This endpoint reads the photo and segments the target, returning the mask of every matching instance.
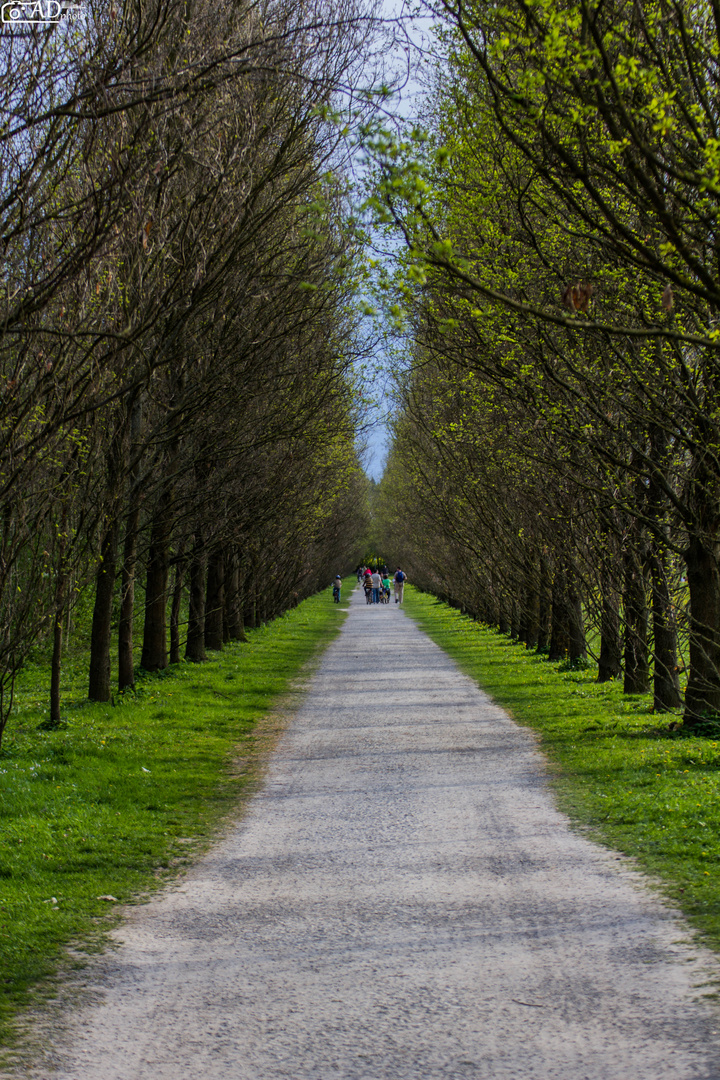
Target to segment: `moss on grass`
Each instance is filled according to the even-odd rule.
[[[519,722],[539,732],[543,749],[553,766],[552,775],[562,808],[603,842],[635,858],[638,864],[659,879],[669,895],[713,948],[720,949],[720,746],[717,741],[673,731],[669,725],[678,717],[653,715],[651,695],[625,696],[619,682],[597,684],[597,670],[569,671],[491,629],[485,628],[427,594],[407,586],[404,603],[408,614],[471,676]]]

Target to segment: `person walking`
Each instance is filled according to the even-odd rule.
[[[382,585],[382,579],[380,574],[376,571],[372,575],[372,581],[373,603],[378,605],[380,597],[380,592]]]
[[[394,588],[395,604],[402,604],[403,600],[404,585],[407,579],[403,571],[398,567],[394,576]]]
[[[337,574],[333,581],[333,599],[335,603],[339,603],[342,584],[342,580],[341,575]]]

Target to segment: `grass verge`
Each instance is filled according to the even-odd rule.
[[[66,721],[60,731],[37,730],[46,715],[47,666],[37,664],[21,672],[15,708],[0,755],[0,1047],[17,1044],[19,1012],[52,994],[52,977],[69,964],[67,946],[73,944],[73,955],[98,947],[106,930],[117,921],[115,906],[141,899],[184,866],[238,806],[240,798],[254,789],[265,740],[257,738],[258,724],[309,668],[343,623],[344,613],[327,589],[266,626],[248,633],[249,644],[234,643],[201,665],[183,663],[140,679],[137,690],[113,706],[85,701],[87,658],[80,655],[64,665],[63,706]]]
[[[493,630],[485,628],[429,595],[406,586],[405,607],[408,614],[517,721],[539,732],[542,748],[552,764],[552,776],[562,809],[578,822],[591,828],[596,839],[635,858],[638,864],[660,881],[665,891],[712,947],[720,950],[720,804],[720,748],[717,742],[668,730],[673,717],[652,715],[652,695],[625,696],[619,683],[596,684],[596,670],[568,671]]]

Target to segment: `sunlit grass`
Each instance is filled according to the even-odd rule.
[[[46,717],[47,665],[37,664],[22,671],[15,710],[7,728],[0,761],[0,1043],[12,1041],[14,1015],[47,989],[47,980],[63,962],[68,942],[91,946],[119,903],[131,902],[153,890],[167,874],[180,868],[226,816],[234,812],[257,775],[256,727],[337,632],[345,615],[326,590],[265,627],[248,632],[249,644],[232,644],[203,664],[176,664],[161,674],[143,676],[135,693],[119,698],[113,706],[85,702],[87,659],[76,655],[64,667],[63,696],[64,727],[53,731],[37,730]],[[246,762],[243,769],[235,767],[239,756]]]
[[[551,774],[562,808],[581,824],[591,827],[596,838],[637,859],[637,863],[662,881],[666,891],[715,948],[720,948],[720,803],[720,748],[718,742],[670,730],[670,723],[678,717],[652,714],[652,695],[624,696],[620,682],[596,684],[596,670],[568,671],[494,631],[484,628],[431,596],[407,588],[405,609],[442,648],[519,722],[540,732],[543,749],[555,766]]]

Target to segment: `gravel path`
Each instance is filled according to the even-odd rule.
[[[513,724],[396,606],[368,608],[356,593],[343,632],[327,652],[312,687],[273,756],[266,785],[240,824],[178,886],[147,906],[133,909],[117,936],[124,944],[94,971],[99,999],[80,1011],[56,1066],[31,1075],[66,1080],[482,1080],[718,1080],[720,1076],[720,1015],[702,996],[718,970],[712,957],[681,942],[688,932],[628,868],[627,863],[570,831],[549,797],[533,738]]]

